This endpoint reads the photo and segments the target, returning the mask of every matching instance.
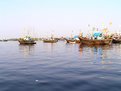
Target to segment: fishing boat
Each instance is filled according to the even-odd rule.
[[[73,39],[67,39],[66,37],[65,41],[66,39],[66,43],[75,43],[77,42]]]
[[[46,43],[55,43],[59,41],[55,39],[54,39],[44,39],[43,42]]]
[[[9,40],[5,39],[1,39],[3,40],[0,40],[2,42],[7,42]]]
[[[36,44],[35,40],[29,36],[26,36],[26,37],[18,39],[19,43],[22,44]]]
[[[67,39],[65,39],[67,43],[80,43],[80,40],[77,40],[73,38],[69,39],[65,38]]]
[[[66,42],[69,43],[80,43],[80,41],[78,36],[76,36],[69,38],[65,38]]]
[[[102,32],[98,32],[98,31],[94,33],[93,34],[90,38],[84,37],[80,36],[82,37],[79,37],[81,44],[90,45],[111,45],[112,42],[112,38],[108,38],[104,36],[103,36]]]
[[[120,34],[117,33],[113,35],[113,41],[111,42],[116,43],[121,43],[121,34]]]
[[[111,45],[112,41],[112,39],[101,39],[99,40],[95,39],[91,39],[80,37],[79,37],[81,44],[90,45]]]
[[[9,41],[6,39],[1,40],[4,42],[5,42]]]
[[[116,43],[121,43],[121,39],[113,39],[113,41],[111,42]]]
[[[52,33],[50,38],[47,38],[43,39],[43,42],[46,43],[54,43],[58,42],[58,39],[54,38],[54,35]]]

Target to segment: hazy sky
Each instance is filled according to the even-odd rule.
[[[27,31],[28,30],[35,36],[46,36],[52,34],[50,33],[54,33],[56,35],[66,35],[70,36],[73,30],[73,34],[77,34],[81,31],[86,32],[92,29],[90,28],[92,27],[96,27],[101,28],[107,26],[112,31],[117,31],[121,30],[121,0],[0,0],[0,38],[3,37],[21,37],[21,35],[25,34]],[[109,23],[112,22],[112,24],[110,27]],[[88,24],[90,24],[90,27],[88,27]]]

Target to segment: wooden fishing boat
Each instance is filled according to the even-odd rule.
[[[115,43],[121,43],[121,39],[116,39],[114,38],[112,42]]]
[[[113,33],[112,39],[113,37],[113,41],[111,42],[116,43],[121,43],[121,34],[119,33],[115,33],[114,35]]]
[[[99,39],[101,40],[95,39],[90,39],[82,37],[79,37],[81,44],[90,45],[111,45],[112,41],[112,39]]]
[[[72,39],[65,39],[67,43],[80,43],[80,40]]]
[[[54,43],[58,42],[58,38],[54,38],[54,35],[52,33],[50,38],[47,38],[43,39],[43,42],[46,43]]]
[[[75,43],[77,42],[73,39],[65,39],[67,43]]]
[[[6,39],[1,40],[4,42],[5,42],[9,41]]]
[[[30,41],[29,39],[29,41],[21,39],[18,40],[20,44],[36,44],[36,42],[32,40]]]
[[[55,39],[54,39],[44,39],[43,42],[46,43],[55,43],[59,41]]]
[[[22,44],[36,44],[35,39],[34,41],[31,37],[25,36],[27,37],[18,39],[19,43]]]
[[[4,40],[0,40],[2,42],[7,42],[9,40],[6,39],[2,39]]]

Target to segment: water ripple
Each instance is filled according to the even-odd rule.
[[[35,45],[19,45],[18,42],[8,42],[6,43],[1,43],[0,45],[1,49],[0,56],[0,91],[53,91],[120,91],[121,89],[121,45],[119,44],[114,44],[110,46],[81,46],[78,44],[66,44],[63,42],[59,42],[55,44],[48,44],[40,42],[39,42]]]

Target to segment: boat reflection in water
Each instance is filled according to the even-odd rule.
[[[52,53],[53,53],[55,47],[56,49],[56,43],[43,43],[43,45],[44,51],[43,49],[44,52],[42,53],[46,52],[51,54]]]
[[[25,56],[23,57],[31,56],[33,54],[34,50],[34,45],[23,45],[19,44],[19,48],[20,52],[21,53]]]
[[[111,63],[107,61],[109,60],[105,60],[108,58],[107,54],[108,50],[112,47],[108,45],[103,46],[105,45],[101,46],[102,45],[89,46],[81,45],[80,44],[79,49],[81,56],[83,56],[83,53],[85,55],[89,58],[87,59],[91,59],[89,60],[93,62],[93,64],[109,64]],[[85,49],[86,51],[86,52],[84,51]],[[87,52],[87,51],[88,51],[89,52]],[[86,55],[86,54],[87,54],[88,55]]]

